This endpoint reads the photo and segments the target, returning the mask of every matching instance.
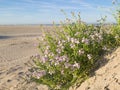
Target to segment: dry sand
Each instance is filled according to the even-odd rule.
[[[120,90],[120,47],[112,53],[104,57],[107,58],[103,60],[101,64],[101,68],[99,68],[99,69],[95,71],[94,75],[83,83],[82,84],[77,90]],[[108,60],[107,64],[106,61],[106,60]]]
[[[28,69],[27,68],[24,63],[28,62],[29,61],[31,56],[36,54],[38,51],[34,44],[38,44],[38,42],[39,41],[35,40],[41,36],[41,30],[40,26],[0,26],[0,90],[18,90],[18,88],[22,88],[22,85],[18,85],[22,82],[23,82],[23,79],[19,77],[23,76],[24,72]],[[52,27],[47,27],[48,30]],[[24,89],[19,89],[22,90]]]
[[[41,36],[41,31],[40,26],[0,26],[0,90],[47,90],[47,86],[37,85],[34,83],[26,83],[24,79],[22,77],[26,74],[23,74],[27,71],[28,67],[24,64],[27,63],[29,61],[31,56],[36,54],[37,52],[38,54],[38,50],[34,45],[34,43],[38,43],[39,42],[35,39]],[[96,73],[95,74],[81,85],[77,90],[120,90],[120,48],[119,48],[111,54],[110,54],[105,57],[109,60],[107,63],[103,63],[106,61],[102,61],[101,65],[104,64],[106,64],[94,72]],[[46,27],[47,30],[51,30],[53,28],[51,27]]]

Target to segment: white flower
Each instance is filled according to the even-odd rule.
[[[84,50],[81,49],[78,51],[79,55],[80,55],[84,54]]]
[[[54,64],[55,66],[59,65],[59,62],[57,60]]]
[[[64,46],[61,46],[62,51],[64,48]]]
[[[71,42],[74,43],[75,39],[74,41],[74,38],[71,38]]]
[[[83,44],[85,42],[85,38],[83,36],[82,41]]]
[[[98,37],[100,35],[98,33],[94,33],[96,34],[94,35]]]
[[[49,71],[48,73],[51,75],[55,73],[55,71]]]
[[[83,37],[82,39],[82,43],[84,43],[88,45],[89,43],[89,39]]]
[[[58,41],[58,43],[57,47],[61,47],[62,45],[61,41]]]
[[[79,63],[74,62],[76,63],[72,66],[78,68],[79,70],[80,66]]]
[[[46,46],[47,51],[50,47],[51,46]]]
[[[92,55],[91,54],[87,54],[87,56],[89,60],[92,59]]]
[[[107,50],[107,47],[105,46],[101,49],[106,50]]]
[[[76,47],[74,46],[76,45],[71,43],[70,46],[72,48]]]
[[[77,44],[81,43],[78,41],[80,40],[75,39],[74,43],[75,42]]]
[[[60,54],[61,53],[61,49],[59,48],[55,50],[57,51],[56,52]]]
[[[94,40],[95,40],[95,35],[90,35],[91,39]]]

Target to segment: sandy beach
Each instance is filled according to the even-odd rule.
[[[38,51],[36,47],[33,45],[38,43],[37,38],[38,38],[42,35],[41,34],[40,26],[0,26],[0,90],[19,90],[18,89],[17,85],[22,82],[20,82],[20,76],[22,76],[27,69],[27,68],[24,63],[28,62],[29,61],[31,56],[36,54]],[[17,86],[17,89],[16,88]]]
[[[36,40],[41,36],[41,31],[40,26],[0,26],[0,90],[47,90],[47,88],[46,86],[38,85],[34,83],[25,83],[25,80],[22,78],[25,74],[28,68],[25,64],[26,63],[29,61],[31,56],[36,54],[39,50],[33,45],[40,43]],[[120,52],[120,48],[117,48],[113,53],[106,56],[104,57],[106,58],[108,62],[106,63],[103,62],[107,62],[103,60],[101,64],[101,68],[95,71],[95,74],[81,85],[77,90],[120,90]],[[46,26],[46,30],[52,30],[52,27],[48,26],[47,28]],[[102,65],[103,64],[105,65]]]

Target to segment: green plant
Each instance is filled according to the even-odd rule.
[[[39,48],[40,49],[42,53],[37,55],[32,58],[35,64],[35,65],[31,70],[32,74],[31,79],[36,82],[42,84],[44,84],[48,86],[50,90],[68,90],[69,88],[74,86],[75,87],[79,86],[83,81],[87,79],[91,69],[93,68],[95,63],[103,54],[103,52],[115,47],[120,44],[119,39],[120,41],[120,38],[115,38],[116,34],[118,34],[120,36],[119,30],[119,26],[113,26],[112,30],[109,32],[106,31],[93,25],[88,25],[82,22],[81,23],[80,16],[79,14],[77,18],[76,16],[74,22],[69,19],[69,24],[67,21],[67,24],[63,24],[61,29],[59,29],[55,32],[53,33],[56,35],[53,35],[49,33],[45,33],[42,43],[40,43]]]

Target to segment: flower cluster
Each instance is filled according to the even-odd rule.
[[[103,40],[103,38],[102,33],[94,32],[92,32],[94,33],[90,35],[91,40],[96,41],[99,43]]]
[[[37,71],[39,72],[35,71],[33,72],[32,75],[34,77],[38,79],[39,79],[45,75],[46,75],[46,71],[42,70],[41,71]]]
[[[82,43],[86,44],[87,46],[90,42],[89,39],[88,39],[84,37],[82,39]]]

